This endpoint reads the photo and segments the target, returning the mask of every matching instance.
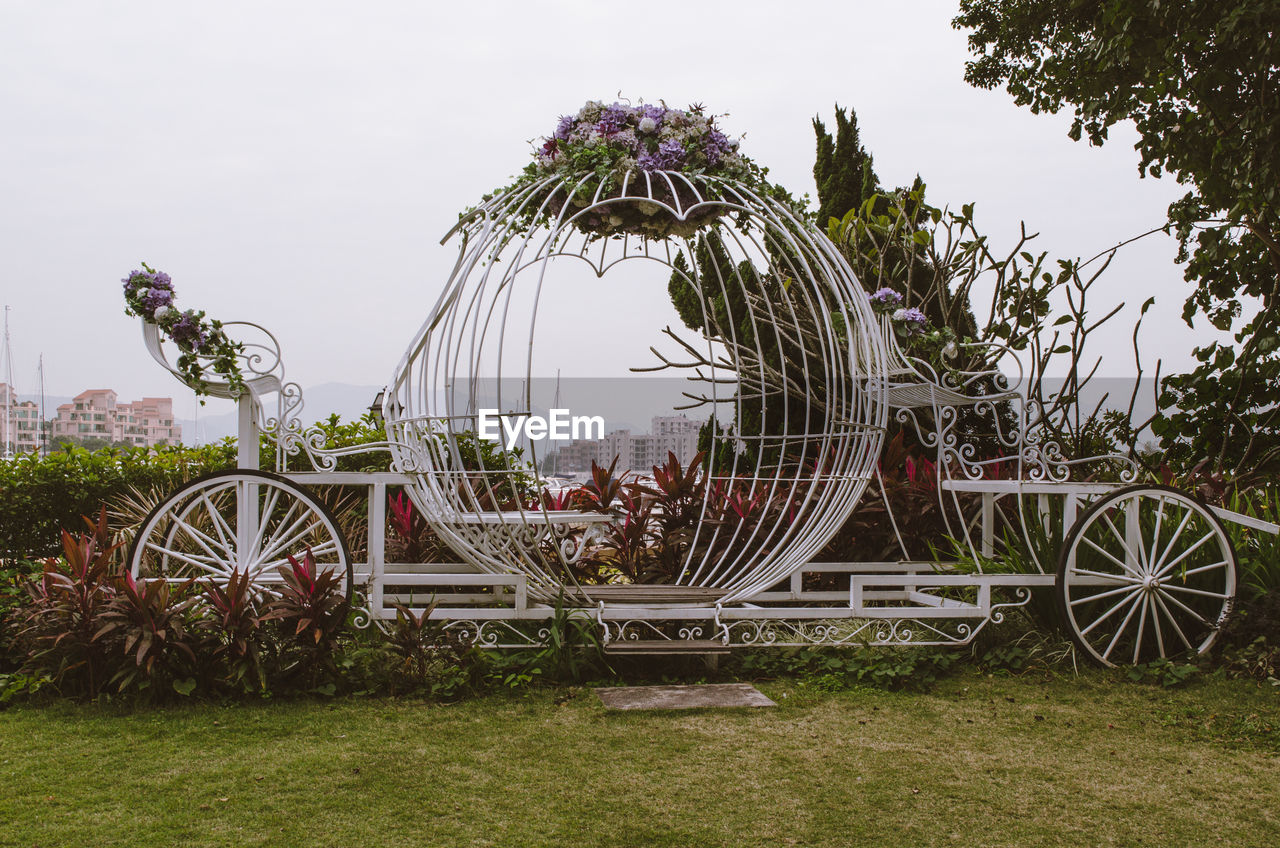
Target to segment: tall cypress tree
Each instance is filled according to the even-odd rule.
[[[817,145],[814,173],[819,203],[817,221],[820,228],[825,229],[830,218],[842,218],[849,210],[858,208],[870,197],[881,191],[880,184],[873,168],[873,158],[860,142],[856,113],[851,108],[847,113],[837,104],[835,108],[836,131],[834,139],[818,117],[813,119]]]

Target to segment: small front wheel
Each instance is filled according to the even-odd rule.
[[[155,507],[141,525],[131,545],[129,559],[133,576],[174,580],[206,578],[223,583],[233,571],[247,573],[254,588],[270,592],[282,582],[278,570],[292,556],[300,560],[309,548],[319,571],[336,571],[342,579],[346,599],[352,600],[353,572],[349,551],[335,518],[309,491],[280,476],[259,471],[239,470],[217,473],[189,482]]]
[[[1073,642],[1089,658],[1100,665],[1136,664],[1183,654],[1202,654],[1208,650],[1232,608],[1236,587],[1236,555],[1220,519],[1198,498],[1170,487],[1140,485],[1117,490],[1096,501],[1081,515],[1068,534],[1059,561],[1057,581],[1059,607]]]

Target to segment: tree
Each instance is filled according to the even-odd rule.
[[[1208,458],[1216,469],[1240,468],[1280,456],[1280,41],[1280,6],[1273,0],[1069,0],[1059,3],[1029,3],[1024,0],[963,0],[953,26],[972,29],[968,42],[975,58],[966,65],[965,79],[974,86],[989,89],[1003,83],[1016,102],[1038,113],[1074,108],[1069,136],[1102,145],[1113,125],[1132,119],[1138,132],[1139,175],[1170,175],[1190,190],[1169,208],[1168,228],[1179,238],[1178,262],[1187,262],[1184,277],[1197,287],[1186,301],[1183,317],[1190,326],[1200,313],[1218,330],[1235,330],[1236,347],[1214,343],[1196,350],[1200,365],[1191,373],[1170,378],[1160,400],[1167,417],[1155,425],[1172,457],[1187,460]],[[1248,302],[1260,306],[1256,315],[1241,323]]]
[[[880,184],[873,168],[873,158],[860,142],[856,113],[851,109],[848,114],[837,104],[835,108],[836,133],[834,139],[820,119],[814,117],[813,124],[817,141],[817,148],[813,172],[819,201],[817,220],[820,227],[825,227],[831,218],[840,219],[850,210],[860,208],[865,201],[880,191]]]

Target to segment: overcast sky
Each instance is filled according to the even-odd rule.
[[[533,141],[588,99],[663,99],[672,106],[703,102],[750,155],[794,193],[813,192],[813,116],[831,121],[834,103],[854,108],[882,181],[898,186],[921,174],[936,205],[976,202],[979,224],[1000,245],[1010,243],[1024,219],[1054,256],[1087,256],[1163,222],[1166,205],[1182,193],[1174,182],[1138,179],[1132,132],[1121,131],[1101,150],[1067,139],[1067,117],[1033,116],[1004,93],[978,91],[964,84],[965,34],[950,28],[955,2],[649,2],[642,5],[580,2],[183,2],[0,2],[0,300],[10,306],[14,375],[19,392],[36,391],[36,358],[43,353],[49,394],[111,386],[125,399],[185,392],[145,354],[136,320],[125,317],[119,279],[144,261],[173,275],[180,307],[204,308],[212,318],[255,320],[278,334],[291,377],[302,383],[385,383],[451,270],[455,248],[437,243],[464,209],[524,167]],[[1149,356],[1184,369],[1197,338],[1178,318],[1186,290],[1170,239],[1160,236],[1125,249],[1108,273],[1104,300],[1159,298],[1145,337]],[[1106,372],[1126,373],[1128,325],[1107,346]],[[654,287],[655,313],[666,314],[664,277]]]

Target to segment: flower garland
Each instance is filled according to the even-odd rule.
[[[246,390],[239,361],[244,345],[232,341],[223,330],[221,321],[206,319],[204,311],[191,310],[179,311],[174,305],[175,293],[170,276],[143,263],[144,271],[134,270],[123,280],[127,314],[139,317],[158,326],[175,344],[180,351],[176,365],[184,380],[199,395],[207,394],[206,374],[211,370],[225,379],[232,394],[238,394]]]
[[[908,348],[940,352],[945,359],[955,358],[959,350],[955,333],[948,326],[929,331],[929,320],[922,310],[915,307],[903,308],[904,297],[893,288],[883,287],[867,296],[873,310],[877,315],[887,315],[897,336],[903,340]]]
[[[545,209],[552,219],[561,215],[567,203],[580,209],[589,206],[594,198],[621,198],[622,186],[630,173],[627,197],[635,197],[635,202],[615,202],[572,218],[575,227],[585,233],[602,236],[625,232],[660,239],[675,235],[687,237],[725,213],[723,207],[707,207],[678,222],[661,204],[686,208],[699,198],[681,181],[645,180],[644,175],[671,172],[688,176],[709,175],[735,180],[799,208],[785,191],[766,182],[767,171],[739,152],[739,141],[724,134],[716,124],[717,116],[708,114],[700,104],[683,110],[655,104],[589,101],[575,114],[560,117],[554,131],[535,148],[534,159],[513,184],[495,194],[526,187],[557,175],[578,184],[572,195],[558,188]],[[536,211],[529,211],[527,224],[542,222]],[[715,189],[704,185],[703,200]]]

